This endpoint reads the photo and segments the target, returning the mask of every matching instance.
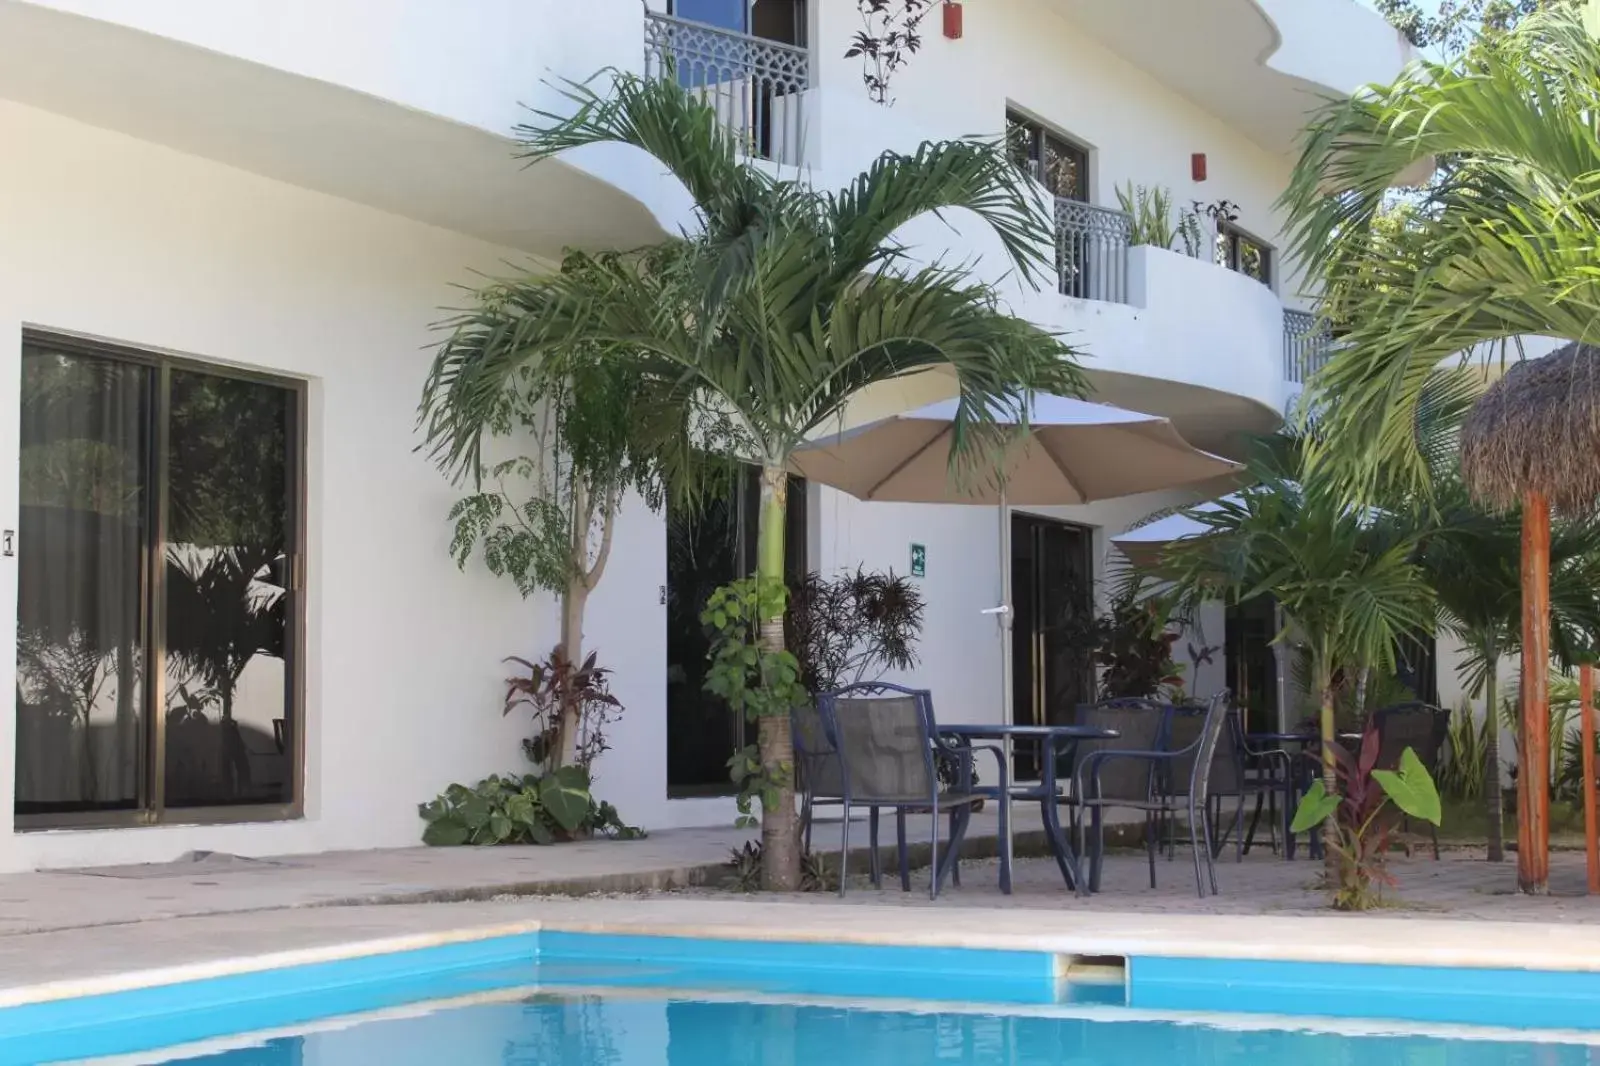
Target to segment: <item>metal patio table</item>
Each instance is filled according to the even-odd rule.
[[[1057,765],[1058,758],[1070,755],[1080,741],[1118,739],[1120,732],[1108,728],[1066,725],[1011,725],[997,724],[940,725],[936,728],[940,737],[968,746],[975,740],[999,740],[1010,744],[1017,741],[1037,742],[1040,746],[1041,781],[1036,784],[1012,785],[1009,758],[998,757],[999,779],[995,786],[975,786],[971,791],[976,795],[995,798],[999,804],[1000,887],[1003,893],[1011,894],[1011,805],[1016,800],[1039,802],[1047,840],[1068,888],[1075,888],[1078,874],[1077,861],[1069,839],[1060,822]]]

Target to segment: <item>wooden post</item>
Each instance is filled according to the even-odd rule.
[[[1594,665],[1586,662],[1580,666],[1580,697],[1583,791],[1587,864],[1588,892],[1592,895],[1600,894],[1600,818],[1597,814],[1597,799],[1595,755]]]
[[[1521,524],[1522,638],[1520,717],[1521,745],[1518,776],[1518,890],[1531,895],[1548,895],[1549,795],[1550,753],[1548,694],[1549,631],[1549,569],[1550,523],[1549,506],[1545,493],[1531,489],[1524,494]]]

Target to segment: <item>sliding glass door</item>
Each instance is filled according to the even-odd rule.
[[[24,342],[22,367],[16,811],[21,827],[287,816],[298,802],[299,697],[298,672],[300,431],[304,396],[299,385],[32,334]]]

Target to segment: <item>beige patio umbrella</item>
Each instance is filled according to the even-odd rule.
[[[1012,602],[1009,517],[1010,505],[1078,505],[1111,498],[1186,486],[1238,473],[1239,465],[1192,447],[1166,418],[1098,403],[1037,393],[1030,401],[1026,423],[1015,425],[1017,435],[998,460],[998,477],[959,487],[951,476],[951,449],[959,400],[941,401],[813,441],[794,453],[792,466],[808,479],[840,489],[864,501],[996,505],[999,519],[1000,605],[986,612],[996,616],[1001,640],[1002,722],[1012,723]]]
[[[1049,395],[1033,397],[1026,427],[1018,425],[1019,438],[1006,452],[999,478],[960,488],[951,484],[950,451],[958,400],[941,401],[811,442],[796,453],[795,468],[809,479],[838,488],[866,501],[1052,506],[1073,505],[1189,485],[1237,473],[1240,468],[1232,462],[1193,448],[1166,418],[1099,403]]]
[[[950,452],[959,401],[941,401],[810,442],[794,454],[793,468],[808,479],[835,487],[865,501],[990,505],[998,507],[1001,603],[992,610],[1001,625],[1003,722],[1012,722],[1010,671],[1011,611],[1009,505],[1073,505],[1196,484],[1238,473],[1238,464],[1193,448],[1166,418],[1084,400],[1041,394],[1032,397],[1026,424],[1016,424],[1017,435],[1000,460],[999,478],[979,479],[972,486],[958,486],[951,477]]]

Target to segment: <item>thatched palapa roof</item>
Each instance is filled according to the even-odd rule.
[[[1543,492],[1555,510],[1570,515],[1590,515],[1600,497],[1600,347],[1571,343],[1546,356],[1513,365],[1501,379],[1489,387],[1468,414],[1461,431],[1461,473],[1471,493],[1482,504],[1503,510],[1516,506],[1529,489]]]

